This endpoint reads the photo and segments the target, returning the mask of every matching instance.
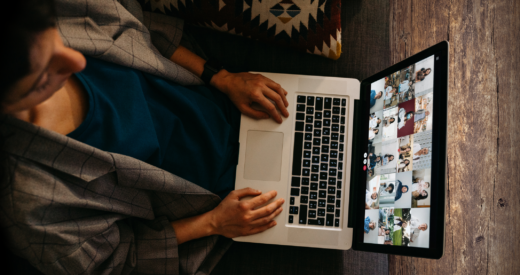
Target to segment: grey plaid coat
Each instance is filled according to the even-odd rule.
[[[48,274],[209,274],[230,245],[232,241],[222,237],[212,236],[194,240],[178,246],[170,221],[192,216],[212,210],[221,200],[217,196],[196,185],[165,171],[130,157],[102,151],[59,134],[4,115],[0,120],[0,134],[7,138],[2,150],[8,155],[0,190],[0,223],[7,234],[13,253],[26,259],[39,270]],[[58,27],[65,44],[91,56],[151,73],[186,85],[201,84],[200,79],[183,68],[168,60],[179,44],[182,34],[182,21],[157,14],[143,13],[135,0],[86,0],[68,1],[57,1]]]

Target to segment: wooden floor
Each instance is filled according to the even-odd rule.
[[[430,260],[406,257],[389,256],[389,274],[520,274],[520,84],[520,0],[489,1],[427,0],[429,1],[391,0],[390,29],[391,61],[395,63],[443,40],[448,40],[450,44],[449,59],[450,64],[448,122],[448,170],[447,174],[448,194],[445,252],[441,260]]]

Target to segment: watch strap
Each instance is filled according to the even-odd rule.
[[[208,85],[209,85],[211,80],[213,76],[223,69],[223,66],[217,61],[213,59],[209,59],[204,65],[204,69],[201,78],[207,86]]]

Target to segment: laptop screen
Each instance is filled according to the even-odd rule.
[[[367,172],[366,180],[363,242],[369,244],[424,248],[430,248],[430,209],[432,198],[432,175],[431,171],[432,155],[433,106],[435,102],[434,86],[435,64],[436,55],[432,55],[415,63],[397,70],[370,84],[370,97],[368,146],[363,167]]]

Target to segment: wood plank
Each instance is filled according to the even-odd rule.
[[[395,63],[443,40],[450,41],[450,67],[448,121],[448,196],[445,253],[441,260],[430,260],[406,257],[389,256],[390,274],[443,274],[447,273],[468,274],[512,274],[520,272],[519,249],[520,239],[516,236],[519,228],[520,214],[518,210],[520,190],[519,175],[520,128],[518,123],[520,98],[519,93],[519,48],[517,44],[520,39],[519,1],[450,1],[444,0],[422,1],[403,1],[391,0],[390,28],[391,60]]]

